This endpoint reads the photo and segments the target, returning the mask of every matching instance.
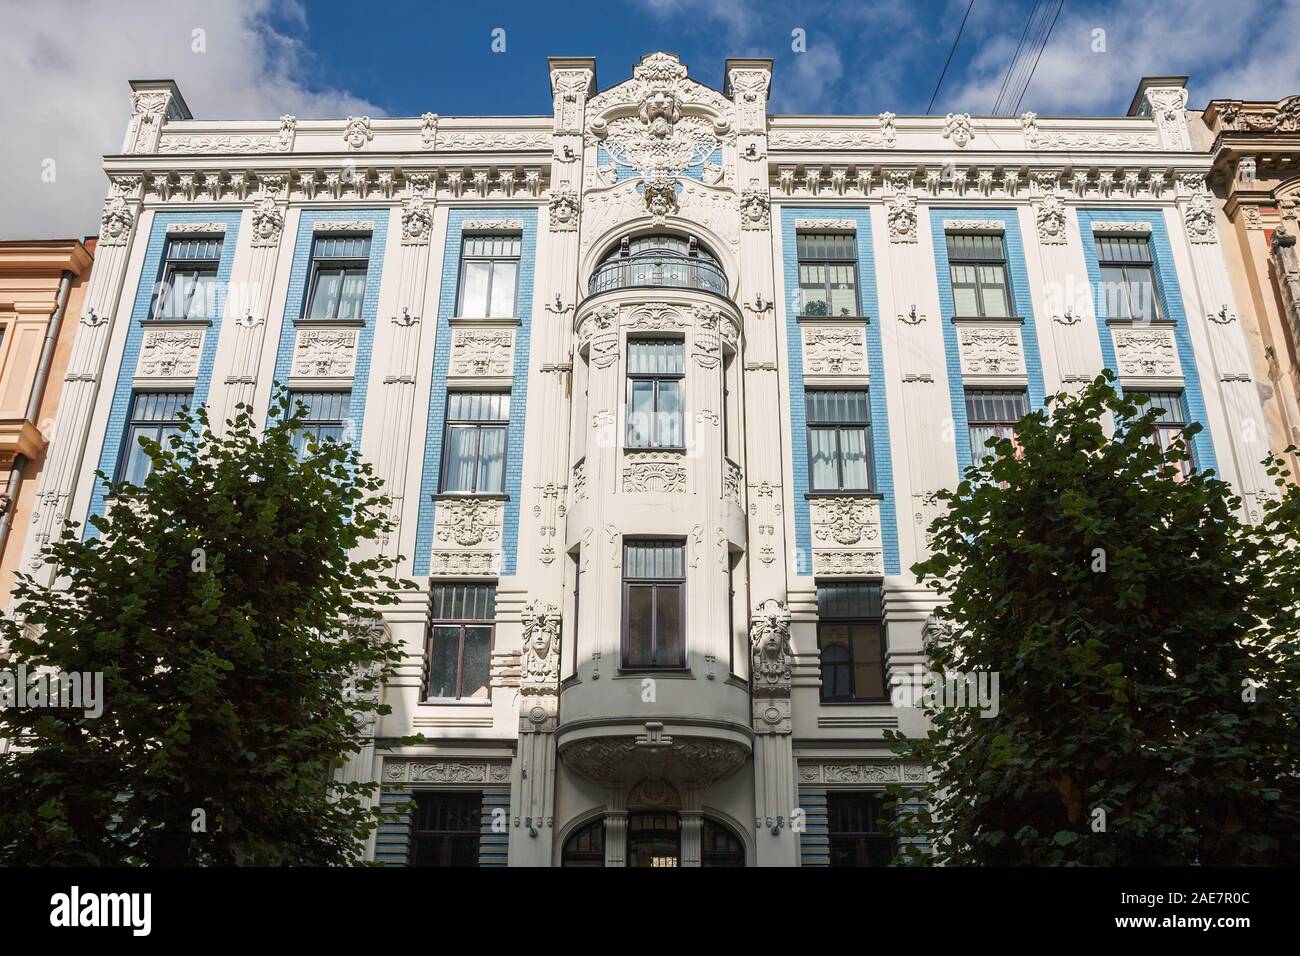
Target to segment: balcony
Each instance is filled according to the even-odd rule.
[[[719,266],[707,259],[666,252],[613,258],[602,263],[592,274],[588,294],[593,295],[616,289],[655,287],[700,290],[724,297],[728,294],[726,276]]]

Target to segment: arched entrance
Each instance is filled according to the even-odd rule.
[[[630,867],[678,867],[682,860],[682,816],[676,811],[632,811],[627,817],[625,866]],[[746,863],[744,841],[728,825],[706,816],[701,820],[700,841],[700,867],[744,867]],[[605,863],[605,822],[603,816],[579,828],[566,839],[561,856],[561,865],[567,867],[603,867]]]

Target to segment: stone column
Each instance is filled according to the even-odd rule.
[[[519,733],[517,755],[512,772],[512,822],[509,857],[511,866],[551,866],[554,828],[554,796],[557,755],[554,737],[558,719],[559,670],[561,625],[559,609],[554,605],[534,599],[521,613],[524,643],[521,659]]]
[[[702,850],[702,828],[703,816],[701,810],[688,810],[684,809],[679,812],[681,832],[680,830],[681,850],[680,867],[686,867],[697,868],[701,866]]]
[[[783,601],[769,598],[756,605],[750,626],[752,713],[755,733],[754,748],[757,866],[796,866],[798,859],[799,839],[789,823],[796,804],[792,740],[791,677],[793,654],[790,642],[790,613]]]

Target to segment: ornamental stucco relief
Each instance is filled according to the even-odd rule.
[[[453,333],[450,369],[452,375],[477,377],[510,375],[513,367],[513,330],[504,328],[456,328]]]
[[[301,328],[297,332],[293,364],[293,375],[303,377],[344,377],[353,375],[358,334],[357,329],[313,328]]]
[[[137,377],[190,378],[197,375],[204,334],[202,330],[192,329],[160,329],[147,331],[143,339],[137,373]]]
[[[1172,331],[1164,329],[1114,329],[1114,340],[1120,376],[1172,376],[1180,374]]]
[[[685,493],[687,489],[687,470],[682,456],[673,453],[643,452],[628,452],[625,457],[622,478],[622,490],[626,493]]]
[[[469,547],[499,541],[503,514],[503,504],[500,500],[472,498],[447,498],[438,501],[435,510],[435,538],[441,543]]]
[[[814,549],[828,546],[834,550],[838,547],[878,543],[880,539],[879,499],[867,497],[839,496],[830,498],[816,498],[812,500],[810,509]]]
[[[829,326],[807,325],[802,328],[804,373],[809,376],[828,375],[865,375],[866,364],[865,360],[864,333],[862,327],[839,325]]]
[[[962,370],[963,375],[1019,375],[1025,372],[1019,329],[1006,327],[969,327],[960,329],[959,336]]]

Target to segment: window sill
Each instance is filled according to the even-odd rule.
[[[1111,326],[1134,327],[1175,328],[1177,324],[1174,320],[1162,318],[1150,319],[1118,318],[1108,317],[1104,320],[1106,325]]]
[[[212,327],[212,318],[204,317],[184,318],[168,317],[164,318],[150,317],[139,321],[142,328],[159,328],[170,327],[185,328]]]
[[[364,318],[332,318],[303,316],[293,319],[294,327],[319,328],[363,328],[366,323]]]
[[[486,325],[517,326],[521,324],[521,319],[514,316],[482,317],[455,316],[448,319],[448,325],[453,326],[482,326]]]
[[[860,315],[822,315],[800,314],[796,316],[796,321],[800,323],[826,322],[852,324],[869,324],[872,320],[870,316]]]
[[[638,667],[625,668],[621,666],[613,679],[637,679],[649,676],[659,676],[676,679],[693,679],[693,673],[689,667],[678,668]]]
[[[960,316],[954,315],[951,321],[955,324],[985,324],[1015,326],[1023,325],[1025,321],[1024,317],[1014,316]]]
[[[492,702],[491,698],[430,698],[421,700],[416,705],[422,707],[441,707],[456,706],[479,707],[491,706]]]
[[[430,494],[431,501],[468,499],[509,501],[509,495],[503,492],[495,493],[455,492],[439,492]]]
[[[877,699],[860,699],[844,700],[840,699],[832,700],[820,699],[821,706],[836,707],[855,707],[860,706],[883,707],[893,707],[892,702],[890,698],[881,698]]]
[[[846,490],[813,491],[805,492],[804,498],[808,499],[846,497],[884,499],[884,493],[870,490]]]
[[[687,452],[686,446],[637,446],[623,445],[623,451],[625,454],[630,453],[639,453],[646,452],[672,454],[685,456]]]

